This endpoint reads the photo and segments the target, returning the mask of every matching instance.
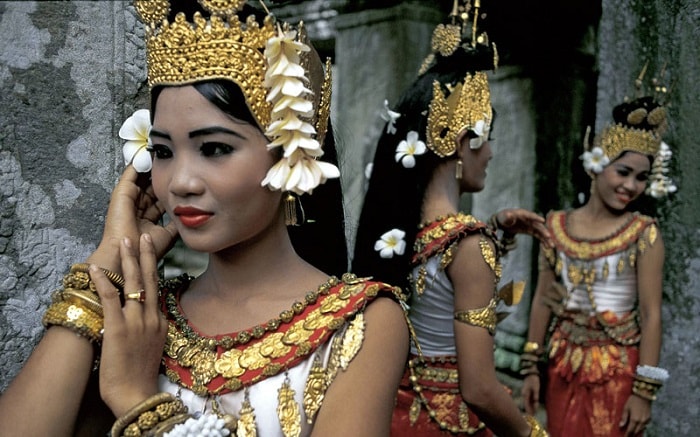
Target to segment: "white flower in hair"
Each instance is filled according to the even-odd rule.
[[[371,177],[373,169],[373,162],[369,162],[365,167],[364,172],[365,177],[367,180],[371,179]]]
[[[475,150],[480,148],[488,139],[490,131],[490,125],[485,122],[485,120],[478,120],[475,125],[471,130],[477,137],[470,139],[469,145],[470,149]]]
[[[339,169],[332,164],[315,160],[323,155],[320,143],[312,137],[316,134],[315,128],[307,120],[314,116],[313,103],[306,97],[312,93],[306,86],[305,70],[300,63],[301,53],[310,51],[310,47],[296,39],[297,31],[284,31],[279,27],[277,36],[269,39],[266,44],[265,55],[269,66],[266,72],[264,85],[270,89],[266,99],[273,104],[270,123],[264,133],[272,141],[267,145],[268,149],[283,147],[283,158],[270,169],[261,184],[273,190],[291,191],[297,194],[308,193],[328,179],[339,177]]]
[[[402,140],[397,147],[395,157],[396,162],[400,162],[405,168],[413,168],[415,165],[415,155],[423,155],[426,151],[426,146],[424,142],[419,140],[418,132],[414,131],[409,131],[406,140]]]
[[[400,255],[404,254],[406,243],[404,239],[405,235],[405,232],[399,229],[395,228],[383,234],[375,243],[374,250],[379,252],[381,258],[387,259],[392,258],[395,254]]]
[[[611,162],[600,147],[594,147],[591,151],[587,151],[582,154],[580,158],[583,160],[583,165],[585,170],[597,174],[601,173],[605,167]]]
[[[118,133],[120,138],[127,140],[122,149],[125,165],[132,164],[137,172],[142,173],[150,171],[152,167],[152,159],[147,147],[151,144],[149,135],[151,130],[150,113],[145,109],[141,109],[136,111],[128,118],[123,123]]]
[[[397,112],[391,110],[388,105],[388,100],[385,99],[383,103],[383,109],[380,116],[383,120],[387,122],[387,128],[386,132],[391,134],[395,134],[396,130],[395,123],[398,118],[400,118],[401,114]]]

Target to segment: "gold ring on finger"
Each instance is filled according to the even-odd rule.
[[[125,300],[134,300],[140,303],[144,303],[146,294],[144,289],[140,289],[126,294],[125,295]]]

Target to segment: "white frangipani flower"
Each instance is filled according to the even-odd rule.
[[[397,112],[391,110],[388,105],[388,100],[385,99],[383,103],[383,108],[380,116],[383,120],[387,122],[387,128],[386,132],[391,134],[395,134],[396,130],[395,123],[398,118],[400,118],[401,114]]]
[[[600,174],[603,170],[610,162],[609,158],[603,152],[602,148],[598,147],[594,147],[591,151],[587,151],[582,154],[580,158],[583,160],[583,165],[585,170],[591,172],[595,174]]]
[[[128,118],[124,122],[120,128],[119,133],[120,138],[127,140],[122,149],[125,165],[132,164],[137,172],[142,173],[150,171],[152,167],[152,159],[147,147],[151,144],[149,135],[151,128],[150,115],[149,110],[141,109],[136,111]]]
[[[409,131],[406,140],[402,140],[396,148],[395,158],[396,162],[400,162],[405,168],[411,168],[415,167],[415,155],[423,155],[426,151],[426,146],[424,142],[419,140],[418,132],[414,131]]]
[[[373,169],[373,162],[369,162],[365,167],[364,172],[365,177],[367,180],[371,179],[371,177]]]
[[[382,235],[379,240],[375,241],[374,250],[379,252],[381,258],[387,259],[392,258],[394,254],[403,255],[405,250],[406,244],[404,238],[406,233],[400,229],[394,228]]]
[[[469,145],[470,149],[475,150],[480,148],[488,140],[490,131],[490,124],[488,124],[483,120],[478,120],[475,125],[471,130],[477,137],[470,139]]]

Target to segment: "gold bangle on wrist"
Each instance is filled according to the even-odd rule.
[[[139,436],[143,435],[149,431],[160,427],[164,422],[168,421],[168,424],[176,424],[171,421],[177,416],[176,423],[184,422],[189,416],[185,414],[187,410],[182,401],[171,394],[166,392],[162,392],[148,398],[131,409],[126,413],[115,421],[111,430],[111,437],[123,437]]]
[[[540,424],[534,416],[530,415],[525,415],[524,417],[527,422],[531,426],[530,437],[549,437],[549,435],[542,425]]]
[[[94,285],[89,277],[89,268],[90,264],[86,263],[79,263],[71,265],[69,275],[73,274],[74,275],[83,274],[87,275],[88,285],[91,290],[94,291]],[[110,281],[114,286],[121,290],[124,288],[125,282],[124,278],[120,275],[107,269],[101,268],[100,269]],[[67,287],[65,283],[63,287]]]
[[[42,322],[46,328],[55,325],[66,327],[81,336],[87,338],[90,342],[101,343],[103,326],[103,318],[90,309],[80,303],[74,303],[66,301],[52,303],[46,311],[43,317]]]
[[[542,352],[540,344],[537,342],[532,341],[528,341],[524,344],[523,348],[523,352],[525,353],[529,353],[537,355],[540,355]]]

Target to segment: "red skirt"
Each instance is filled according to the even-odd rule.
[[[639,359],[638,344],[621,344],[609,337],[596,317],[592,316],[582,323],[578,314],[576,323],[573,315],[560,318],[551,338],[550,345],[545,402],[547,417],[547,429],[551,437],[609,437],[624,436],[625,428],[619,426],[624,406],[631,395],[635,372]],[[628,316],[618,319],[613,313],[607,312],[603,314],[609,333],[611,327],[629,324]],[[626,338],[633,338],[639,333],[618,331]]]
[[[480,437],[491,437],[492,433],[467,406],[460,393],[457,372],[456,357],[448,357],[441,359],[432,358],[424,365],[419,364],[417,357],[412,357],[411,362],[416,364],[406,369],[399,388],[396,405],[393,414],[391,435],[395,437],[421,437],[463,435],[472,435]],[[417,380],[412,386],[411,379],[412,371]],[[420,386],[420,394],[413,389],[415,385]]]

